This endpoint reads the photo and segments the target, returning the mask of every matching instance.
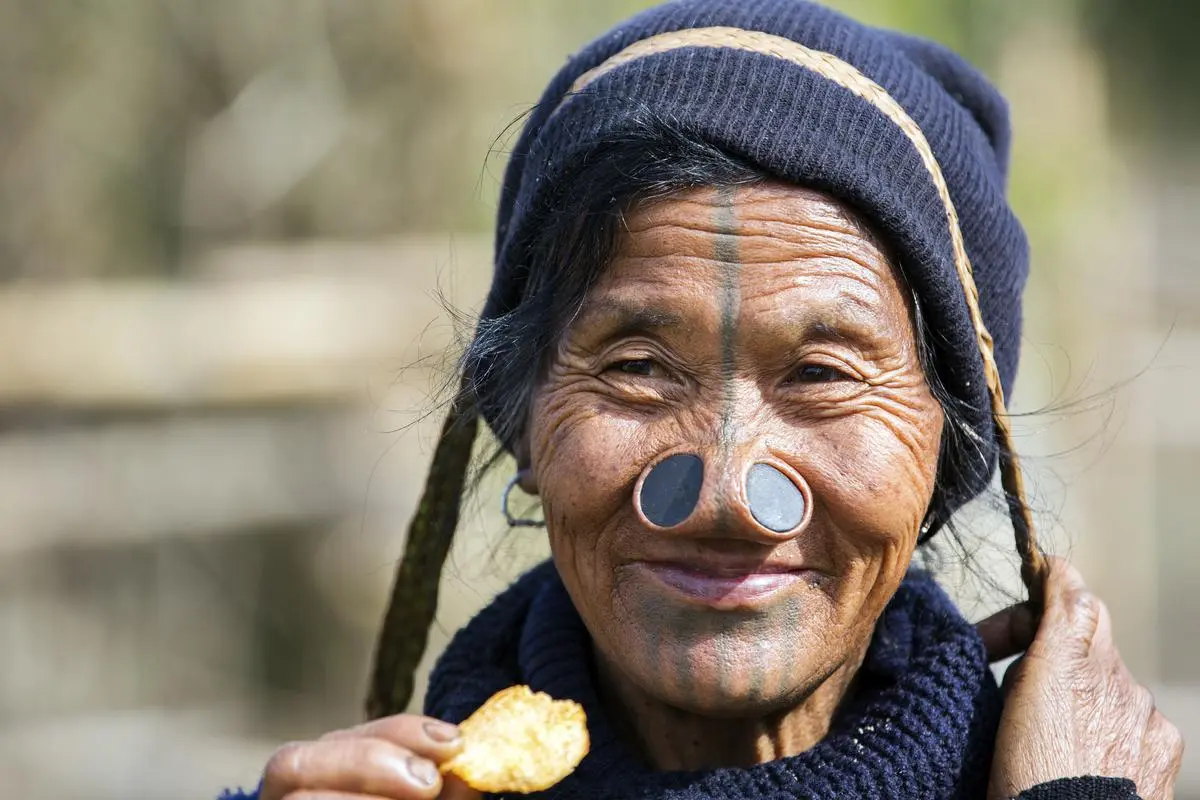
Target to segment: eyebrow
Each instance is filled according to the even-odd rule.
[[[610,329],[606,331],[606,338],[614,339],[641,333],[650,333],[680,326],[684,323],[683,316],[675,312],[609,297],[591,301],[584,309],[581,318],[598,322]]]
[[[878,321],[855,314],[844,316],[825,313],[807,314],[802,312],[795,315],[790,315],[785,323],[790,329],[789,337],[796,336],[795,342],[822,342],[847,346],[856,349],[869,348],[879,341],[880,331]]]
[[[829,322],[825,320],[816,320],[805,325],[803,334],[805,339],[813,339],[851,344],[855,343],[857,338],[854,334],[847,331],[844,326]]]

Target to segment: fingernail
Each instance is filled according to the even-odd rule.
[[[459,737],[459,731],[457,727],[443,722],[435,721],[430,721],[425,723],[423,727],[427,737],[434,742],[443,743],[448,743],[456,741]]]
[[[438,773],[437,769],[433,763],[425,759],[414,756],[410,756],[407,760],[407,769],[414,782],[423,787],[430,787],[434,785],[438,777]]]

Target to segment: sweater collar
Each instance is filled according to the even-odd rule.
[[[1001,701],[980,638],[931,578],[917,572],[909,575],[881,616],[861,671],[863,689],[823,741],[804,753],[752,767],[683,772],[652,772],[619,738],[600,701],[593,666],[591,640],[551,563],[544,564],[526,574],[455,636],[432,675],[426,699],[427,714],[459,723],[495,692],[520,682],[558,698],[580,701],[588,716],[592,750],[571,776],[541,796],[547,798],[652,798],[656,800],[722,800],[736,798],[976,798],[984,795]]]

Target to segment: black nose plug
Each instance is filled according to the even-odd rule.
[[[694,511],[699,499],[704,478],[704,464],[700,457],[687,453],[677,453],[656,464],[643,479],[638,498],[642,513],[651,524],[666,528],[680,524]],[[769,464],[760,462],[753,465],[747,474],[745,492],[751,514],[758,523],[772,532],[783,533],[796,528],[804,518],[805,500],[801,491],[787,475]]]
[[[644,515],[652,524],[661,527],[672,527],[684,521],[694,510],[700,496],[704,470],[702,460],[694,454],[678,453],[663,460],[654,466],[643,480],[638,500]]]

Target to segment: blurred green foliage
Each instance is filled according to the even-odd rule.
[[[1200,29],[1200,4],[1192,0],[1083,0],[1082,19],[1094,38],[1107,63],[1109,84],[1114,95],[1121,99],[1121,112],[1113,119],[1119,130],[1132,135],[1151,133],[1158,137],[1173,140],[1186,140],[1200,130],[1200,47],[1197,42],[1197,33]]]
[[[193,256],[228,242],[261,239],[378,237],[412,232],[485,231],[490,227],[509,123],[517,123],[566,56],[601,30],[652,3],[644,1],[460,0],[6,0],[0,4],[0,262],[0,278],[50,279],[77,276],[186,272]],[[1116,100],[1114,114],[1131,136],[1144,128],[1180,130],[1191,120],[1200,60],[1189,39],[1200,20],[1200,4],[1163,0],[1126,3],[1115,0],[995,0],[842,0],[834,5],[868,22],[938,38],[991,72],[1029,14],[1061,16],[1068,25],[1095,34]]]

